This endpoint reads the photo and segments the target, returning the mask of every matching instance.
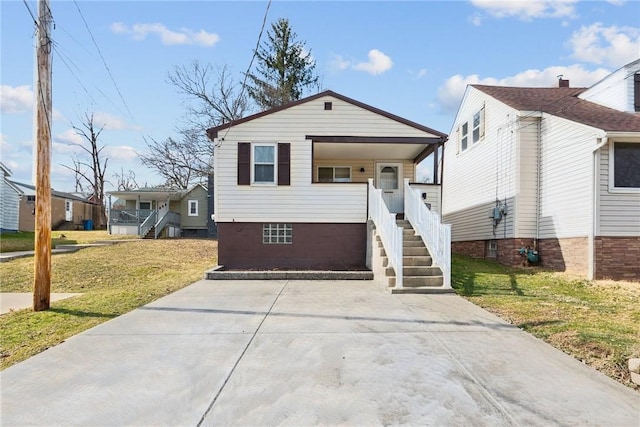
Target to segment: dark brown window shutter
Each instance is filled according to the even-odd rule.
[[[237,175],[237,185],[250,185],[251,170],[251,144],[247,143],[239,142],[238,145]]]
[[[278,185],[290,185],[290,143],[278,143]]]

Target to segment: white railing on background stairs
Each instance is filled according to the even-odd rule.
[[[389,262],[389,266],[394,268],[396,279],[395,284],[396,288],[402,288],[403,284],[403,229],[396,224],[396,214],[390,213],[383,199],[381,190],[374,187],[373,183],[373,179],[369,179],[369,189],[368,206],[369,216],[373,221],[380,236]]]
[[[138,233],[140,237],[144,237],[155,224],[156,224],[157,212],[156,210],[153,210],[142,223],[139,227],[139,233]]]
[[[404,179],[404,190],[405,217],[421,237],[427,247],[434,262],[442,270],[443,276],[443,284],[444,288],[451,289],[451,226],[448,224],[442,224],[440,220],[440,216],[427,208],[422,200],[420,191],[410,187],[408,179]]]

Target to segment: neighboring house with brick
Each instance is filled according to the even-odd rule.
[[[385,207],[391,230],[398,230],[394,214],[404,214],[408,191],[423,208],[428,203],[439,207],[439,176],[434,172],[433,185],[415,184],[417,164],[439,149],[447,135],[331,91],[325,91],[315,95],[207,130],[215,146],[215,170],[216,220],[218,228],[218,263],[226,269],[304,269],[335,270],[366,269],[369,244],[367,224],[371,216],[371,202]],[[395,254],[402,258],[402,249],[399,245]],[[402,268],[399,260],[396,275]]]
[[[452,251],[478,257],[494,258],[504,264],[516,265],[521,262],[519,249],[529,246],[537,251],[542,266],[580,274],[589,278],[640,279],[640,60],[635,60],[589,88],[571,88],[568,80],[561,80],[557,88],[529,88],[471,85],[467,87],[444,151],[443,192],[442,209],[443,221],[452,225]]]
[[[145,188],[127,191],[115,191],[107,192],[110,198],[115,197],[113,205],[109,202],[108,229],[110,234],[133,235],[150,238],[172,237],[215,237],[215,227],[210,226],[213,221],[211,217],[213,206],[210,199],[212,195],[203,184],[197,184],[187,190],[159,188]]]
[[[84,197],[74,194],[58,191],[51,189],[51,226],[53,230],[64,229],[84,229],[87,225],[87,221],[91,221],[91,228],[96,227],[99,223],[101,212],[100,206]],[[12,181],[11,183],[21,191],[21,197],[19,203],[19,231],[35,231],[35,212],[36,188],[32,185]]]
[[[11,175],[11,170],[4,164],[0,161],[0,232],[17,232],[19,229],[19,207],[21,192],[9,179]]]

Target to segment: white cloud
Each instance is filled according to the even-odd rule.
[[[550,18],[575,17],[575,5],[578,0],[530,0],[524,1],[502,0],[471,0],[471,3],[476,7],[485,11],[490,15],[497,18],[501,18],[516,17],[522,20],[529,21],[535,18]],[[474,15],[471,20],[474,25],[479,25],[481,21],[481,16]]]
[[[116,22],[111,25],[111,31],[116,34],[125,34],[129,35],[135,40],[144,40],[150,34],[156,34],[164,45],[198,45],[208,47],[215,45],[220,39],[218,35],[214,33],[209,33],[204,30],[194,31],[187,28],[181,28],[177,31],[168,29],[165,25],[158,23],[138,23],[134,24],[130,27],[120,22]]]
[[[55,135],[52,139],[52,150],[55,152],[68,154],[77,153],[81,151],[80,146],[84,144],[84,139],[73,129],[67,129],[66,131],[60,134]]]
[[[466,76],[458,75],[453,76],[446,80],[445,84],[438,89],[438,99],[441,109],[446,112],[455,112],[461,101],[467,86],[471,84],[477,84],[522,87],[557,87],[558,76],[562,75],[564,79],[569,79],[571,87],[589,87],[609,74],[610,70],[600,68],[590,72],[580,65],[565,66],[554,66],[541,70],[527,70],[512,76],[499,79],[491,77],[482,78],[476,74]]]
[[[579,30],[574,32],[567,44],[573,49],[572,57],[578,60],[599,64],[604,64],[617,68],[630,62],[640,57],[640,29],[632,27],[605,27],[600,23],[596,23],[589,26],[582,26]]]
[[[7,85],[0,85],[0,112],[10,114],[23,113],[32,111],[33,103],[33,92],[28,84],[14,87]]]
[[[392,68],[393,63],[390,57],[386,55],[382,52],[377,49],[371,49],[368,54],[368,61],[364,62],[360,62],[352,66],[355,70],[364,71],[368,73],[373,75],[377,75],[385,72]]]
[[[103,128],[109,130],[141,130],[140,126],[135,126],[128,123],[124,118],[107,113],[106,112],[96,111],[93,116],[94,120],[94,124],[99,128]]]
[[[343,57],[339,55],[334,54],[332,59],[330,61],[330,68],[337,71],[341,71],[345,70],[349,68],[351,64],[351,62],[347,60]]]
[[[138,156],[134,148],[130,146],[121,145],[123,146],[105,146],[103,153],[106,157],[111,159],[126,160],[131,160],[137,158]]]

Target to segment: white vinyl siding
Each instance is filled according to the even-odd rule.
[[[591,228],[593,151],[596,141],[594,129],[557,117],[545,115],[541,123],[542,137],[540,191],[540,238],[563,238],[587,236]]]
[[[516,226],[515,235],[522,238],[535,238],[537,229],[537,208],[538,194],[537,190],[538,184],[538,158],[539,130],[541,118],[537,117],[524,117],[519,120],[519,136],[517,160],[518,181],[517,184],[517,197],[512,212]]]
[[[470,147],[464,152],[456,152],[460,144],[461,133],[456,133],[445,145],[442,208],[443,222],[452,225],[452,241],[482,240],[494,238],[492,222],[489,213],[495,206],[496,196],[502,203],[506,198],[509,212],[496,229],[497,238],[513,238],[514,214],[514,196],[516,192],[516,180],[517,132],[510,132],[517,127],[516,111],[491,98],[487,97],[475,88],[469,87],[458,115],[458,120],[468,122],[484,105],[484,141]],[[461,128],[461,123],[454,123],[453,129]]]
[[[579,98],[621,111],[634,112],[634,74],[640,72],[640,60],[637,60],[632,63],[625,66],[611,74],[579,95]]]
[[[19,208],[20,196],[14,187],[7,182],[4,177],[0,177],[0,229],[10,231],[18,231],[19,227]]]
[[[598,184],[599,196],[598,204],[599,206],[599,223],[596,231],[596,235],[603,236],[640,236],[640,193],[609,192],[609,168],[610,154],[609,147],[605,146],[600,151],[599,186]]]
[[[312,176],[318,173],[312,162],[312,142],[305,139],[305,135],[334,135],[396,137],[421,137],[436,136],[332,97],[326,96],[234,126],[228,133],[224,131],[224,141],[217,141],[215,160],[216,222],[266,222],[280,223],[287,222],[330,223],[362,223],[367,221],[367,187],[365,183],[354,183],[330,184],[312,183]],[[290,186],[237,186],[237,141],[256,142],[282,142],[291,144],[290,165]],[[360,162],[354,161],[350,165],[344,162],[339,165],[352,166],[353,181],[359,180]],[[332,110],[324,110],[324,102],[332,102]],[[364,166],[367,174],[374,171],[372,166]],[[413,177],[413,165],[406,173]]]

